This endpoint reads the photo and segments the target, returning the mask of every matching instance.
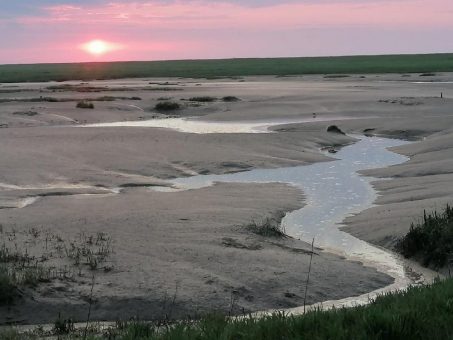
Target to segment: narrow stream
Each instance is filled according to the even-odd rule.
[[[322,307],[337,306],[347,306],[368,303],[369,299],[381,293],[405,288],[411,284],[431,281],[435,274],[414,264],[410,264],[399,256],[387,250],[376,247],[340,230],[342,221],[348,216],[372,207],[377,195],[371,184],[374,178],[359,175],[358,171],[368,169],[386,167],[405,162],[408,158],[390,151],[386,148],[402,145],[408,143],[401,140],[361,136],[357,143],[342,148],[335,156],[335,161],[317,163],[305,166],[271,169],[261,169],[226,175],[202,175],[177,179],[173,181],[175,191],[196,189],[206,187],[218,182],[264,183],[275,182],[287,183],[301,189],[306,197],[306,205],[301,209],[288,213],[282,221],[282,227],[288,235],[309,243],[315,238],[315,246],[320,247],[327,251],[361,262],[393,277],[395,281],[392,285],[362,296],[322,303]],[[301,312],[297,308],[292,312]],[[168,187],[161,190],[168,191]]]

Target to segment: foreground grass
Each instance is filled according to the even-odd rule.
[[[443,212],[424,213],[423,220],[416,225],[412,224],[409,233],[397,243],[397,248],[405,257],[414,258],[421,261],[426,266],[431,266],[437,268],[445,267],[453,262],[453,208],[447,205]]]
[[[219,316],[209,316],[196,325],[180,325],[160,334],[153,330],[142,326],[130,325],[118,339],[259,339],[428,339],[453,339],[453,280],[448,280],[444,282],[438,282],[429,287],[410,288],[407,292],[382,296],[368,306],[335,310],[325,312],[317,311],[298,317],[276,314],[262,319],[248,318],[241,320],[232,320]]]
[[[277,313],[267,317],[260,318],[248,317],[233,319],[218,315],[210,315],[197,322],[183,322],[177,325],[165,327],[161,325],[157,326],[141,322],[119,323],[117,328],[107,330],[104,335],[90,335],[88,339],[118,339],[122,340],[143,339],[170,340],[175,339],[195,339],[200,340],[223,339],[363,339],[453,339],[453,279],[439,281],[429,286],[421,287],[413,287],[404,292],[382,296],[366,306],[328,311],[318,311],[310,312],[303,316],[289,316],[282,313]],[[10,340],[18,334],[9,331]],[[76,334],[68,335],[68,338],[77,338]]]
[[[386,73],[428,73],[453,71],[453,54],[428,54],[426,55],[399,55],[365,56],[325,57],[297,58],[227,59],[219,60],[190,60],[168,61],[95,63],[60,64],[6,65],[0,65],[0,82],[52,81],[107,79],[146,77],[182,77],[205,78],[233,77],[257,75],[279,75],[277,76],[308,74],[333,74],[339,77],[343,74]]]

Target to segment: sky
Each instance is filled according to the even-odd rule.
[[[100,0],[0,0],[0,64],[129,60],[200,59],[213,58],[268,57],[345,55],[453,52],[453,0],[214,0],[134,0],[130,1]]]

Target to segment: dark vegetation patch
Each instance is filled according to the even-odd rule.
[[[418,259],[426,266],[431,266],[437,269],[453,264],[453,208],[448,205],[443,212],[424,213],[423,220],[417,224],[412,224],[409,233],[398,242],[396,246],[397,250],[402,253],[405,257]]]
[[[83,100],[84,101],[80,101],[76,104],[76,108],[87,109],[94,109],[94,104],[91,102]]]
[[[151,183],[125,183],[118,186],[121,188],[131,188],[150,187],[161,186],[161,184]]]
[[[225,102],[236,102],[241,100],[237,97],[233,96],[226,96],[221,99]]]
[[[264,58],[205,60],[156,61],[148,62],[118,62],[96,63],[57,64],[4,65],[0,65],[0,82],[4,83],[79,80],[88,81],[92,80],[151,77],[162,78],[175,77],[221,79],[227,77],[237,78],[243,76],[274,75],[328,74],[337,75],[362,74],[401,73],[444,72],[453,71],[453,54],[421,54],[417,55],[390,55],[368,56],[319,57],[287,58]],[[172,92],[178,88],[171,88]]]
[[[165,81],[167,82],[149,82],[150,85],[168,86],[177,86],[181,84],[176,82],[171,82]]]
[[[8,269],[0,264],[0,306],[5,305],[9,305],[13,303],[15,299],[19,296],[18,288],[14,282],[13,278],[8,274]]]
[[[253,250],[257,250],[262,249],[261,245],[257,243],[252,243],[246,244],[242,243],[235,239],[227,237],[226,237],[222,239],[222,245],[226,247],[234,248],[239,249]]]
[[[175,87],[144,87],[146,88],[134,89],[134,91],[140,90],[147,91],[154,91],[158,92],[160,91],[164,92],[175,91],[184,91],[184,89]]]
[[[127,100],[141,100],[141,98],[135,96],[131,97],[121,96],[102,96],[100,97],[94,97],[79,99],[81,98],[64,98],[46,97],[24,98],[6,98],[0,99],[0,103],[13,102],[55,102],[53,103],[60,102],[66,102],[89,101],[104,101]]]
[[[13,112],[13,115],[17,115],[28,116],[30,117],[38,115],[39,113],[35,111],[31,111],[31,110],[29,111],[21,111]]]
[[[401,98],[395,99],[391,99],[379,100],[379,103],[383,103],[396,104],[407,106],[416,106],[425,104],[421,101],[415,99],[417,98],[413,97],[403,97]]]
[[[324,78],[327,79],[331,79],[346,78],[350,77],[349,75],[337,74],[339,75],[334,74],[332,75],[325,75]]]
[[[248,230],[256,234],[264,237],[279,238],[283,238],[287,237],[284,231],[281,227],[281,221],[285,214],[281,213],[273,217],[268,217],[260,221],[254,221],[250,224],[245,227]]]
[[[341,134],[345,135],[345,134],[338,126],[334,125],[330,125],[329,127],[328,125],[327,132]]]
[[[12,93],[27,92],[33,92],[37,90],[31,89],[0,89],[0,94],[8,94]]]
[[[173,87],[152,87],[148,86],[142,87],[118,87],[96,86],[79,85],[65,84],[60,85],[50,86],[45,89],[54,92],[73,92],[88,93],[111,92],[121,92],[144,91],[181,91],[184,89]]]
[[[81,85],[63,84],[61,85],[49,86],[45,89],[52,91],[65,92],[65,91],[74,92],[79,92],[85,93],[98,92],[107,91],[111,90],[107,87]]]
[[[181,109],[181,105],[179,103],[171,101],[164,101],[156,104],[154,108],[157,111],[173,111]]]
[[[424,73],[420,74],[420,77],[425,77],[436,76],[436,73],[435,73],[427,72],[429,73]]]
[[[363,130],[364,135],[369,137],[373,136],[373,135],[376,130],[375,128],[367,128]]]
[[[206,96],[200,96],[196,97],[193,97],[189,98],[189,101],[198,102],[213,102],[217,100],[217,98],[216,97]]]

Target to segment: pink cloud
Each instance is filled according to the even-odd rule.
[[[395,27],[408,25],[415,26],[453,26],[453,2],[449,0],[415,1],[400,0],[368,2],[359,4],[351,1],[327,3],[293,3],[273,5],[262,7],[248,7],[230,3],[214,2],[203,0],[166,3],[159,3],[146,1],[127,3],[114,2],[103,6],[89,6],[85,7],[62,5],[45,8],[46,16],[24,17],[18,19],[22,24],[70,22],[81,24],[123,24],[165,28],[196,28],[200,29],[213,28],[252,28],[264,30],[319,25],[382,25]]]
[[[453,50],[453,43],[450,38],[453,31],[453,0],[372,0],[361,2],[347,0],[295,3],[284,3],[265,6],[251,7],[233,3],[203,0],[190,1],[157,1],[113,2],[103,5],[62,5],[43,8],[40,15],[8,19],[0,24],[2,28],[10,26],[15,37],[2,47],[1,61],[25,62],[40,61],[85,61],[93,58],[77,47],[91,40],[99,39],[122,45],[123,49],[114,50],[94,60],[137,60],[199,58],[288,56],[382,53],[439,52]]]

